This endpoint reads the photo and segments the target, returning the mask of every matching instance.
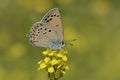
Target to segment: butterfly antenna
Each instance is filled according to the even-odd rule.
[[[64,43],[71,46],[75,46],[74,45],[72,42],[77,40],[78,39],[75,39],[66,41],[68,43]]]

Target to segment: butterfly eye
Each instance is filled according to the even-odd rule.
[[[65,44],[65,42],[63,41],[61,43],[63,47]]]

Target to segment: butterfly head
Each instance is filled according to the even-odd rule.
[[[63,41],[58,40],[56,41],[51,41],[50,44],[50,48],[55,49],[60,49],[65,46],[65,42]]]

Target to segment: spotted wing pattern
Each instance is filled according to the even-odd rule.
[[[30,29],[30,33],[29,35],[30,39],[30,43],[35,46],[47,47],[51,47],[51,42],[55,42],[59,40],[60,41],[64,40],[63,39],[63,34],[62,25],[61,18],[58,8],[54,8],[52,9],[46,13],[42,20],[39,22],[35,22],[37,23],[33,24],[32,28]],[[54,46],[56,46],[60,45],[58,44],[56,45]]]

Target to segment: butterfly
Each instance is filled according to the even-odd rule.
[[[29,37],[30,39],[29,40],[32,45],[35,46],[45,47],[53,49],[61,49],[64,45],[65,47],[65,42],[63,40],[63,31],[61,17],[60,12],[58,8],[54,8],[50,10],[44,15],[44,17],[40,20],[42,21],[34,23],[30,30]]]

